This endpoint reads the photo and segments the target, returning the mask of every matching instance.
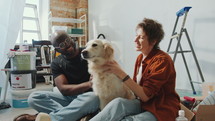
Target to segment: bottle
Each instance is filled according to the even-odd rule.
[[[26,39],[25,41],[24,39],[24,45],[23,43],[24,48],[24,51],[29,51],[29,46]]]
[[[185,117],[185,113],[184,110],[179,110],[178,115],[179,115],[176,119],[176,121],[187,121],[189,120]]]
[[[20,44],[20,51],[22,52],[29,51],[29,46],[26,39],[25,41],[24,39],[24,43]]]

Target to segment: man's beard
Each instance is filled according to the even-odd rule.
[[[71,58],[75,56],[76,55],[76,51],[78,50],[73,50],[75,51],[62,53],[66,58]]]
[[[78,49],[78,45],[77,47],[76,42],[73,46],[73,51],[69,51],[63,52],[61,53],[67,58],[72,58],[76,56]]]

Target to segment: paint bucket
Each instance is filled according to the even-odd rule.
[[[23,89],[31,89],[36,87],[36,70],[30,70],[28,71],[11,71],[11,88],[14,89],[18,90]]]
[[[36,91],[36,89],[32,89],[30,90],[10,90],[12,99],[12,107],[15,108],[25,108],[29,107],[28,102],[28,98],[31,93],[35,91]]]
[[[14,52],[14,54],[15,56],[10,58],[11,66],[11,70],[35,70],[36,68],[36,52]]]

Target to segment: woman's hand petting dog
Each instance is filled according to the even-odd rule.
[[[110,61],[108,62],[101,67],[105,68],[105,71],[104,72],[112,73],[119,77],[121,79],[122,79],[127,75],[121,68],[119,64],[115,61]]]

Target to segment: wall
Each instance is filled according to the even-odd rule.
[[[49,39],[49,31],[48,33],[49,27],[48,29],[49,25],[48,27],[49,23],[48,21],[50,6],[49,7],[49,3],[50,5],[49,0],[40,0],[39,3],[39,12],[40,22],[41,26],[40,24],[41,29],[41,33],[42,39],[47,40]]]
[[[52,17],[69,18],[79,19],[82,15],[86,14],[87,17],[88,11],[88,0],[40,0],[40,4],[39,8],[40,12],[39,11],[41,23],[42,39],[49,39],[49,31],[51,31],[51,27],[49,27],[49,18],[50,14]],[[77,24],[73,23],[54,22],[53,22],[50,24],[57,26],[66,26],[74,28],[77,27]],[[86,37],[81,38],[84,39],[86,39]],[[88,26],[87,24],[86,26]]]
[[[95,38],[100,33],[106,34],[106,38],[116,44],[119,51],[117,58],[122,62],[122,66],[129,75],[133,75],[133,68],[136,57],[139,53],[135,52],[134,47],[135,28],[137,23],[141,21],[144,17],[151,18],[155,19],[162,23],[164,28],[165,33],[165,37],[161,43],[161,49],[166,51],[169,43],[170,38],[176,18],[176,12],[185,6],[190,6],[192,7],[189,12],[185,26],[187,29],[190,37],[205,79],[208,82],[215,81],[214,77],[215,67],[215,58],[214,54],[215,48],[214,49],[215,42],[214,40],[215,36],[214,32],[215,24],[215,6],[214,8],[215,1],[213,0],[171,0],[164,0],[160,1],[156,0],[116,0],[89,0],[89,39]],[[191,90],[191,87],[189,83],[187,74],[182,60],[180,55],[178,55],[176,61],[175,65],[177,73],[177,78],[176,89],[186,89]],[[201,78],[200,78],[193,60],[191,54],[186,54],[187,60],[193,80],[196,81],[201,82]],[[184,49],[188,48],[185,37],[182,37],[182,41]],[[200,91],[201,87],[199,84],[194,84],[195,88]]]
[[[76,11],[76,6],[78,6],[78,1],[76,0],[51,0],[50,3],[50,9],[52,16],[53,17],[68,18],[74,18],[78,17],[76,15],[77,12]],[[69,26],[75,27],[75,24],[71,23],[65,23],[53,22],[53,25]]]
[[[88,0],[50,0],[50,7],[51,15],[52,17],[67,18],[79,19],[82,16],[86,14],[87,17],[88,9]],[[72,28],[79,28],[85,26],[87,27],[89,25],[80,25],[76,23],[72,23],[58,22],[52,22],[52,25],[57,26],[66,26]],[[87,38],[87,33],[86,36],[79,38],[80,45],[85,45],[86,41]],[[85,32],[88,33],[87,31]]]

